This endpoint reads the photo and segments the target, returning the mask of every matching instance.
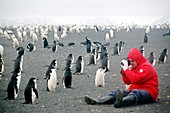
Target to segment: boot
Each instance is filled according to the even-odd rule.
[[[86,95],[85,97],[85,101],[86,103],[91,105],[104,104],[114,104],[115,100],[116,99],[112,96],[105,96],[98,99],[95,99],[90,97]]]
[[[126,106],[134,105],[136,103],[136,99],[134,95],[129,95],[125,97],[123,97],[123,93],[124,94],[121,90],[116,96],[116,101],[114,105],[115,108],[118,108]]]

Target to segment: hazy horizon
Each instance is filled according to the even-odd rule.
[[[102,22],[102,18],[106,21],[112,21],[117,23],[121,23],[123,22],[127,23],[148,24],[153,22],[161,18],[162,17],[170,14],[169,12],[170,8],[169,7],[170,1],[168,0],[114,0],[88,0],[84,1],[76,0],[35,0],[28,0],[30,1],[24,0],[0,0],[0,17],[1,19],[12,20],[16,20],[21,21],[27,23],[28,21],[26,20],[36,21],[34,22],[41,20],[46,21],[50,20],[51,21],[60,21],[64,23],[64,21],[70,23],[81,23],[89,21],[92,21],[88,19],[95,19],[99,18]],[[33,20],[36,19],[38,20]],[[94,20],[97,21],[99,20]]]

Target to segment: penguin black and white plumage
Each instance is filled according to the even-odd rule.
[[[147,34],[148,33],[145,33],[144,38],[144,43],[148,43],[149,38]]]
[[[69,44],[68,42],[68,46],[74,46],[76,44],[74,42],[70,42]]]
[[[14,72],[13,70],[13,75],[12,73],[11,79],[8,85],[7,90],[7,98],[4,99],[8,99],[13,100],[17,98],[19,90],[19,88],[21,80],[21,73],[20,68],[15,68]]]
[[[72,74],[82,74],[84,69],[84,61],[83,56],[79,56],[76,62],[76,68],[75,66],[76,71]]]
[[[104,87],[105,83],[105,76],[106,68],[100,67],[99,67],[96,72],[95,81],[95,86],[98,87]]]
[[[72,73],[70,67],[68,67],[67,69],[66,67],[64,74],[63,72],[63,77],[62,81],[64,88],[71,88],[72,86]]]
[[[95,31],[98,32],[99,32],[99,28],[95,25],[94,24]]]
[[[119,44],[119,52],[122,52],[123,48],[123,45],[126,43],[124,41],[120,41]]]
[[[48,43],[47,38],[44,37],[43,40],[43,47],[46,48],[50,48],[49,44]]]
[[[153,66],[154,66],[156,62],[155,53],[153,52],[151,52],[149,57],[148,60],[152,65]]]
[[[87,37],[86,36],[86,41],[84,42],[79,43],[84,46],[86,46],[86,53],[91,53],[92,49],[92,44],[91,40]]]
[[[0,80],[2,75],[2,74],[4,71],[4,63],[2,55],[0,53]]]
[[[96,49],[96,60],[100,60],[101,58],[101,47],[103,46],[98,46]]]
[[[139,49],[143,56],[145,56],[145,51],[144,46],[140,46],[140,48]]]
[[[58,46],[56,41],[53,41],[52,52],[57,52]]]
[[[4,49],[2,45],[0,45],[0,54],[3,58],[3,55]]]
[[[120,52],[119,48],[120,48],[118,43],[116,43],[114,47],[113,46],[114,50],[112,55],[120,55]]]
[[[97,50],[93,49],[91,54],[90,55],[89,64],[87,65],[96,65],[96,51]]]
[[[58,42],[58,44],[60,47],[64,47],[64,44],[60,42]]]
[[[102,45],[101,48],[101,53],[100,60],[102,60],[106,53],[107,54],[108,54],[108,50],[107,47]]]
[[[92,49],[92,45],[91,41],[87,36],[86,39],[86,43],[87,43],[86,47],[86,51],[87,53],[91,53]]]
[[[16,49],[18,54],[17,58],[15,59],[14,68],[15,69],[16,68],[20,68],[22,72],[23,70],[23,59],[24,51],[25,51],[23,47],[21,47],[23,46],[19,47]]]
[[[166,62],[168,55],[168,50],[169,49],[165,48],[160,55],[159,60],[158,58],[158,63],[166,63]]]
[[[21,56],[24,55],[25,51],[24,47],[20,46],[21,47],[16,48],[17,54]]]
[[[53,60],[50,65],[46,73],[46,83],[47,91],[55,91],[57,86],[58,81],[57,78],[57,71],[56,73],[57,67],[57,60]]]
[[[106,68],[106,72],[109,71],[110,64],[108,63],[110,63],[109,58],[109,56],[107,52],[106,54],[104,54],[102,61],[102,66],[100,67]]]
[[[74,60],[74,58],[73,54],[69,54],[67,58],[68,59],[64,59],[66,60],[66,65],[65,69],[68,68],[72,68]]]
[[[28,82],[24,92],[25,101],[24,104],[33,104],[34,103],[36,98],[38,99],[37,83],[37,79],[33,77],[34,78],[30,78],[30,80]]]
[[[27,48],[29,52],[32,52],[36,50],[36,47],[34,43],[32,42],[30,43],[28,43]]]

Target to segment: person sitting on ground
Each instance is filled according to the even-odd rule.
[[[158,76],[154,68],[146,59],[137,48],[132,48],[129,53],[128,55],[128,59],[129,60],[123,59],[122,58],[121,63],[122,71],[121,69],[122,78],[123,82],[128,85],[130,85],[130,86],[128,90],[119,90],[121,89],[114,90],[109,94],[108,95],[97,99],[90,97],[87,94],[85,97],[85,101],[86,103],[91,105],[102,104],[114,104],[114,107],[117,108],[133,105],[150,103],[155,102],[157,98],[159,93],[158,84]],[[128,65],[128,61],[129,61],[130,66]]]

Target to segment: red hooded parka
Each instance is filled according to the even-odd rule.
[[[137,48],[132,48],[129,53],[128,55],[128,59],[131,59],[137,62],[138,64],[138,66],[134,69],[132,68],[131,70],[127,69],[124,72],[122,69],[122,79],[125,84],[129,85],[131,84],[129,91],[134,90],[132,89],[145,90],[149,92],[149,93],[152,97],[154,101],[157,99],[159,91],[158,86],[158,76],[154,68],[146,59]]]

